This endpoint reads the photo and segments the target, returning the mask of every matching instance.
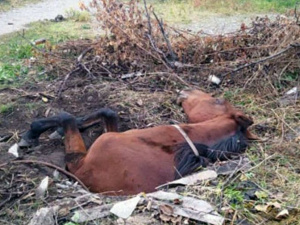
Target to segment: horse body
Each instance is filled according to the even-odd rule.
[[[156,187],[164,183],[174,180],[176,172],[181,171],[177,166],[184,167],[185,174],[193,172],[190,167],[189,162],[193,162],[193,168],[201,166],[205,166],[205,160],[199,161],[201,157],[197,157],[192,154],[182,154],[175,160],[177,152],[176,147],[186,142],[181,133],[174,127],[170,125],[166,125],[143,129],[134,129],[122,133],[110,132],[101,135],[92,145],[87,152],[80,133],[77,127],[76,119],[71,115],[64,113],[60,118],[59,122],[64,129],[65,137],[65,146],[67,166],[71,173],[75,174],[92,192],[106,193],[116,192],[116,194],[135,194],[141,192],[149,192],[154,191]],[[247,127],[252,124],[252,120],[239,111],[234,109],[230,104],[225,101],[219,101],[207,94],[199,91],[194,91],[185,93],[187,96],[181,99],[184,110],[191,123],[179,125],[194,143],[201,143],[201,146],[213,146],[232,137],[238,132],[242,132],[242,136],[247,136]],[[224,151],[242,151],[239,149],[227,149]],[[205,155],[208,156],[206,147],[204,147]]]

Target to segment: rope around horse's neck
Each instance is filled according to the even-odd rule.
[[[178,125],[177,124],[173,124],[175,125],[171,125],[176,128],[184,138],[194,153],[197,157],[199,157],[199,153],[195,146],[184,130]]]

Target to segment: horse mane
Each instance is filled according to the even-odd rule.
[[[194,143],[196,148],[199,153],[199,157],[195,155],[191,148],[190,148],[189,144],[185,143],[178,146],[175,150],[175,158],[174,158],[176,170],[175,173],[175,180],[181,177],[189,174],[193,172],[197,169],[202,167],[206,167],[210,162],[215,162],[220,159],[221,161],[226,160],[245,152],[246,148],[248,145],[248,141],[244,134],[240,129],[235,134],[227,138],[222,140],[211,146],[209,146],[199,143]]]

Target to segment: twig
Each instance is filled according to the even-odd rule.
[[[234,225],[234,223],[237,217],[237,213],[238,211],[236,208],[231,222],[230,225]]]
[[[84,56],[95,47],[90,47],[88,48],[81,53],[77,59],[77,63],[80,63]]]
[[[11,161],[6,163],[0,164],[0,168],[7,165],[12,164],[17,164],[21,163],[28,164],[38,164],[50,167],[51,168],[53,168],[70,177],[77,181],[86,191],[89,191],[89,189],[84,185],[82,181],[78,179],[75,175],[63,169],[62,168],[50,163],[40,161],[36,160],[14,160],[16,161]]]
[[[62,84],[59,89],[58,96],[58,98],[61,98],[62,90],[64,89],[66,82],[72,74],[73,74],[81,70],[82,69],[78,67],[76,68],[70,72],[66,75]]]
[[[171,55],[172,59],[172,61],[176,61],[176,57],[177,58],[173,50],[172,49],[171,45],[168,38],[167,37],[164,30],[162,23],[158,18],[154,11],[153,12],[153,13],[159,25],[161,32],[162,33],[165,40],[167,44],[167,46]]]
[[[247,172],[249,172],[255,169],[256,168],[257,168],[268,160],[272,158],[278,154],[273,154],[269,156],[254,166],[248,169]]]
[[[283,124],[284,124],[292,131],[297,135],[298,135],[298,132],[294,129],[288,124],[287,124],[285,120],[280,117],[279,116],[273,109],[271,109],[273,113],[274,113],[277,118],[277,119],[281,120]]]
[[[0,142],[5,142],[10,139],[13,135],[14,134],[9,134],[7,135],[2,136],[4,137],[0,137]]]
[[[160,50],[157,46],[152,36],[152,31],[151,20],[146,3],[146,0],[144,0],[144,5],[146,13],[148,25],[148,34],[146,35],[148,38],[153,49],[157,52],[163,57],[164,61],[166,61],[168,66],[170,66],[172,68],[171,64],[169,63],[167,58],[163,51]]]
[[[297,7],[300,3],[298,1],[295,5],[294,12],[294,16],[296,19],[296,24],[300,25],[299,22],[299,16],[297,12]]]
[[[144,0],[144,7],[145,9],[148,22],[148,33],[151,37],[152,35],[152,31],[151,20],[148,10],[146,2],[146,0]]]
[[[0,208],[8,202],[11,198],[13,193],[11,192],[10,191],[9,197],[2,202],[0,204]],[[13,188],[12,187],[13,182],[14,178],[14,174],[12,174],[11,181],[10,182],[9,189]]]
[[[90,78],[94,78],[94,76],[90,70],[88,69],[84,63],[79,63],[78,66],[84,69],[88,74]]]
[[[240,166],[243,160],[244,159],[240,156],[239,162],[237,166],[235,168],[233,172],[232,170],[232,172],[228,177],[224,183],[222,185],[222,190],[223,192],[225,188],[231,181],[231,179],[233,176],[235,174],[241,169]]]
[[[248,63],[235,69],[231,71],[221,75],[220,78],[221,76],[221,81],[220,85],[222,83],[224,79],[227,75],[235,73],[245,68],[250,67],[257,64],[264,62],[281,55],[286,52],[295,47],[296,46],[291,45],[290,46],[283,50],[273,55],[267,57],[263,59],[258,60],[250,63]]]

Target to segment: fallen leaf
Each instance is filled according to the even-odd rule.
[[[173,202],[175,205],[178,205],[182,204],[182,200],[180,199],[174,199]]]
[[[171,220],[171,216],[166,215],[164,214],[160,214],[159,216],[162,221],[165,222],[169,222]]]
[[[176,225],[179,224],[177,225],[182,224],[181,221],[182,221],[182,217],[180,216],[176,216],[178,217],[173,217],[171,218],[171,222]]]
[[[248,179],[248,177],[244,174],[243,173],[240,177],[240,180],[243,181],[247,181]]]
[[[256,190],[255,195],[258,199],[264,199],[268,197],[268,193],[267,193],[263,191],[257,191]]]
[[[256,204],[255,209],[258,211],[262,212],[267,213],[271,212],[274,208],[279,209],[281,208],[281,204],[277,202],[270,202],[265,205],[257,205]]]
[[[270,207],[280,209],[281,208],[281,204],[277,202],[271,202],[267,203],[268,207]]]
[[[255,211],[256,210],[260,212],[264,212],[267,213],[268,211],[268,206],[266,205],[256,205],[255,207]]]
[[[49,101],[48,98],[44,97],[42,97],[42,101],[46,103]]]
[[[173,215],[173,210],[172,206],[168,205],[164,204],[166,205],[160,205],[159,208],[161,212],[162,213],[166,215],[171,216]]]
[[[58,215],[61,217],[67,216],[70,212],[69,208],[67,207],[62,207],[64,208],[60,208],[58,212]]]
[[[276,219],[283,219],[289,216],[289,213],[287,209],[285,209],[283,210],[276,215]]]

